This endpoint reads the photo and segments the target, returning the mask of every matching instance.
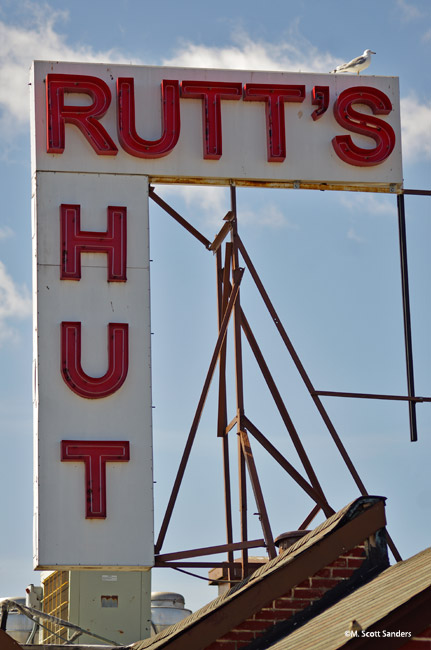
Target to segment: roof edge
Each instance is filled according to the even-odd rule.
[[[260,609],[268,601],[283,593],[334,560],[342,553],[359,544],[386,524],[385,513],[385,497],[377,496],[361,496],[330,517],[286,551],[264,565],[253,574],[224,594],[177,624],[150,639],[133,644],[133,650],[168,648],[172,650],[201,650],[203,642],[207,645],[225,634],[244,619],[244,611],[247,611],[247,617]],[[206,625],[211,619],[213,624]]]

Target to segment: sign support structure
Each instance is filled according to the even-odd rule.
[[[249,574],[248,553],[250,548],[265,547],[270,559],[276,556],[272,532],[254,460],[249,434],[255,443],[259,443],[300,487],[305,491],[315,504],[298,529],[305,530],[321,510],[327,518],[335,512],[326,498],[303,445],[240,303],[240,284],[244,274],[251,276],[281,338],[333,441],[361,495],[368,493],[321,400],[322,396],[409,401],[410,413],[417,402],[431,402],[431,397],[415,397],[411,383],[408,396],[382,395],[363,393],[347,393],[316,390],[283,325],[238,232],[238,221],[236,203],[236,187],[231,185],[231,209],[224,218],[225,223],[212,243],[198,232],[150,187],[149,197],[184,227],[201,243],[216,255],[218,320],[219,334],[202,392],[157,540],[155,566],[180,569],[191,568],[223,568],[228,580],[234,583],[233,574],[239,563],[234,561],[234,550],[241,550],[241,562],[242,578]],[[221,438],[223,459],[226,527],[226,544],[171,553],[161,552],[190,455],[210,384],[216,369],[216,357],[219,366],[218,416],[217,435]],[[306,477],[288,461],[246,415],[242,373],[242,334],[249,345],[302,464]],[[233,542],[233,532],[229,446],[229,433],[235,428],[238,439],[239,494],[241,542]],[[226,368],[226,332],[233,313],[234,346],[237,413],[229,422],[227,417]],[[247,533],[247,498],[246,471],[248,473],[264,538],[249,541]],[[223,562],[208,561],[196,562],[194,558],[224,552],[228,555]],[[405,308],[408,288],[404,274],[402,284],[405,321],[410,319],[410,311]],[[388,533],[388,544],[396,561],[402,560],[398,550]],[[406,190],[405,194],[414,193],[431,197],[431,191]],[[232,240],[226,243],[223,260],[222,247],[229,232]],[[413,361],[410,355],[407,371],[413,373]],[[406,269],[407,260],[405,256],[401,258],[402,269]],[[417,429],[411,429],[412,441]],[[398,195],[398,206],[402,203]]]

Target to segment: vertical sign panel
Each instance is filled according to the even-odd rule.
[[[145,568],[153,565],[153,517],[150,350],[149,250],[148,231],[148,184],[146,176],[37,172],[34,178],[35,340],[35,429],[36,450],[35,568]]]

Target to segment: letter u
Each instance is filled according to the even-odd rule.
[[[118,119],[117,128],[119,141],[124,150],[135,157],[144,158],[160,158],[170,153],[177,144],[180,133],[180,117],[179,84],[178,80],[163,80],[161,87],[162,115],[162,134],[160,138],[152,141],[143,139],[137,134],[135,124],[135,106],[134,83],[133,78],[121,78],[117,79],[118,113]]]
[[[114,323],[108,323],[108,371],[101,377],[91,377],[83,371],[81,363],[81,322],[61,322],[61,370],[62,376],[68,387],[81,397],[92,399],[97,399],[107,397],[117,391],[125,381],[128,371],[128,324]]]

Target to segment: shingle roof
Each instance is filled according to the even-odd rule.
[[[414,597],[424,593],[431,600],[431,548],[428,548],[409,559],[398,563],[388,568],[375,578],[310,621],[284,639],[270,646],[270,650],[290,650],[300,648],[304,650],[335,650],[357,641],[346,635],[353,620],[357,621],[363,630],[373,633],[370,628],[381,622],[396,610],[411,602]],[[379,647],[383,637],[383,632],[376,636],[365,637],[359,630],[359,638],[368,639]],[[399,617],[398,622],[392,623],[398,632],[409,632],[408,628],[403,630]],[[428,604],[429,622],[431,624],[431,611]]]
[[[300,539],[286,551],[261,567],[251,575],[224,594],[195,612],[179,623],[161,632],[152,638],[137,642],[132,646],[134,650],[158,650],[162,648],[172,648],[176,647],[173,641],[177,638],[188,633],[195,626],[200,625],[213,614],[232,606],[234,602],[247,592],[257,586],[260,593],[262,589],[262,584],[274,575],[287,567],[292,567],[292,577],[294,572],[293,568],[302,555],[319,544],[337,530],[365,514],[368,509],[379,504],[382,512],[377,513],[379,527],[383,527],[385,523],[383,510],[385,498],[376,496],[365,496],[357,499],[330,517],[312,531]],[[324,567],[325,562],[316,569]],[[259,608],[256,604],[255,611]],[[339,552],[334,548],[335,553]]]

